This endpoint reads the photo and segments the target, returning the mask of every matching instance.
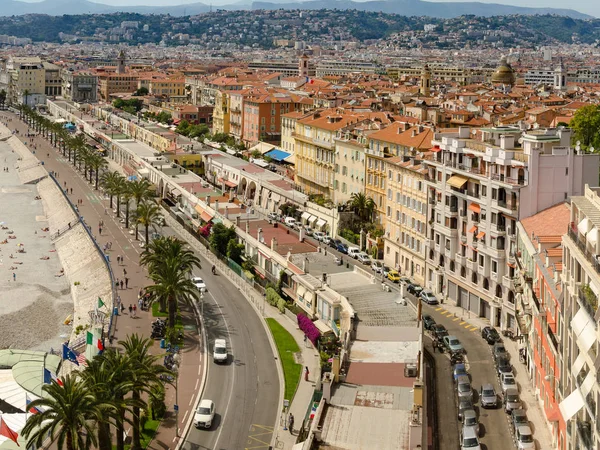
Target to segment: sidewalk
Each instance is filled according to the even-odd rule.
[[[552,445],[553,440],[550,426],[546,419],[539,400],[536,398],[536,394],[526,365],[519,361],[519,343],[508,338],[504,338],[503,343],[511,357],[511,361],[514,369],[515,377],[519,386],[520,397],[528,416],[531,426],[534,438],[539,444],[539,450],[551,450],[557,447]],[[457,317],[461,317],[466,322],[480,329],[490,325],[489,320],[474,315],[457,306],[450,301],[446,300],[438,306]]]
[[[113,248],[107,252],[115,278],[123,279],[127,270],[128,288],[118,289],[122,304],[126,307],[125,311],[115,318],[116,325],[114,339],[114,344],[128,335],[135,333],[149,338],[153,318],[151,311],[141,311],[139,307],[134,318],[127,309],[130,304],[137,304],[137,295],[140,289],[152,283],[147,277],[145,269],[139,266],[140,245],[110,209],[109,200],[105,198],[101,192],[95,190],[61,153],[59,148],[54,147],[39,135],[34,141],[37,146],[36,156],[43,162],[45,169],[58,173],[60,183],[66,182],[66,186],[74,191],[69,196],[74,204],[79,199],[83,199],[83,204],[79,205],[79,211],[91,228],[93,234],[101,246],[110,241]],[[197,382],[202,372],[198,367],[204,363],[201,357],[202,345],[194,312],[189,306],[183,305],[181,312],[185,331],[185,344],[181,354],[182,358],[179,371],[178,396],[181,402],[179,414],[179,427],[182,432],[188,416],[193,415],[192,407],[186,399],[195,398]],[[176,416],[173,406],[175,402],[175,390],[172,386],[166,385],[166,396],[167,412],[157,431],[155,438],[147,448],[152,449],[174,448],[177,439],[175,426]],[[24,141],[23,133],[27,132],[27,125],[17,119],[10,124],[20,131],[20,140]],[[152,353],[161,354],[165,351],[159,348],[159,341],[155,341]],[[121,170],[117,164],[107,159],[111,170]],[[124,263],[117,265],[116,258],[117,254],[124,258]],[[99,221],[104,221],[101,235],[98,234]],[[126,425],[126,432],[131,435],[130,428]],[[124,209],[122,205],[122,217]]]

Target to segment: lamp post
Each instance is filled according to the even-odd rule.
[[[179,416],[178,393],[178,376],[179,374],[178,359],[175,358],[179,355],[174,355],[175,363],[172,369],[171,369],[175,376],[175,403],[174,408],[176,416],[176,437],[179,437]]]
[[[201,313],[202,319],[204,316],[204,290],[202,289],[200,293],[201,307]]]

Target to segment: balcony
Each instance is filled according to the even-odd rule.
[[[505,200],[498,200],[497,202],[497,206],[504,209],[508,210],[512,212],[517,211],[518,207],[517,203],[508,202]]]
[[[452,259],[453,255],[454,257],[454,252],[452,252],[450,248],[446,248],[444,254],[446,258]]]
[[[491,179],[495,181],[499,181],[508,184],[518,186],[524,186],[525,184],[525,179],[521,177],[519,178],[505,177],[504,175],[500,174],[491,174]]]
[[[503,224],[493,224],[492,222],[490,229],[490,231],[496,234],[497,235],[502,235],[506,234],[506,226]]]
[[[478,266],[478,274],[484,277],[488,277],[490,272],[489,265],[488,263],[488,265],[480,266]]]
[[[465,265],[466,257],[461,255],[457,253],[457,254],[454,255],[454,259],[456,263],[461,265]]]
[[[445,205],[444,211],[447,217],[448,216],[456,216],[458,213],[458,206],[456,205]]]
[[[592,429],[591,423],[589,421],[585,421],[577,420],[576,425],[576,429],[579,439],[583,445],[583,448],[589,449],[594,448]]]
[[[507,275],[504,275],[502,278],[502,286],[510,290],[515,290],[515,287],[514,278],[511,277]]]
[[[477,262],[470,259],[468,259],[466,263],[468,269],[472,271],[476,271],[477,269]]]
[[[591,318],[594,319],[596,312],[598,308],[598,300],[596,296],[588,285],[578,286],[578,304],[587,311]]]
[[[466,235],[461,233],[460,237],[461,241],[461,242],[466,244],[467,242],[467,237]]]
[[[568,228],[568,235],[571,239],[577,246],[584,255],[586,259],[597,273],[600,274],[600,262],[596,258],[587,248],[587,244],[585,239],[580,239],[576,230],[575,231],[570,225]]]
[[[556,352],[561,353],[561,348],[560,348],[557,336],[555,335],[550,326],[549,324],[547,327],[547,335]]]

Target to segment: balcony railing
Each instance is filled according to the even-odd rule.
[[[578,298],[580,306],[584,308],[588,313],[593,320],[598,306],[598,299],[588,286],[588,290],[586,293],[580,286],[578,289]]]
[[[592,437],[592,431],[591,422],[585,421],[577,420],[576,425],[577,433],[584,447],[590,449],[594,447]]]
[[[501,174],[497,174],[493,173],[495,174],[491,174],[491,179],[496,181],[500,181],[509,184],[523,186],[525,185],[525,179],[522,177],[515,178],[511,177],[506,177],[505,175]]]
[[[561,353],[561,350],[558,341],[558,339],[552,330],[550,326],[548,326],[547,329],[547,335],[550,341],[553,345],[556,352]]]
[[[573,241],[584,255],[587,260],[598,274],[600,274],[600,262],[596,258],[596,256],[591,253],[587,248],[586,241],[579,238],[577,231],[573,230],[573,229],[570,225],[568,228],[568,235]]]
[[[501,200],[499,200],[497,201],[499,207],[500,207],[511,210],[512,211],[516,211],[517,209],[517,205],[518,204]]]

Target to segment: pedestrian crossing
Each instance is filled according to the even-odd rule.
[[[435,310],[442,315],[452,319],[452,321],[457,322],[461,326],[467,330],[472,331],[478,331],[479,327],[472,325],[469,323],[465,321],[460,317],[454,317],[453,313],[444,309],[443,307],[439,307],[435,308]]]

